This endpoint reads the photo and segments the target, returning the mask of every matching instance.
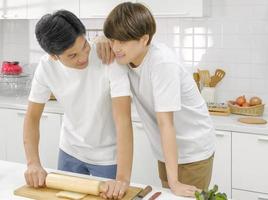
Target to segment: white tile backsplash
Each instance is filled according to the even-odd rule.
[[[268,0],[211,0],[211,15],[206,18],[157,18],[157,32],[154,39],[156,41],[163,42],[175,49],[177,56],[191,73],[198,68],[203,69],[209,69],[212,75],[218,67],[226,70],[226,77],[222,80],[217,87],[217,97],[219,102],[231,99],[243,94],[247,96],[259,96],[263,99],[265,103],[268,103],[268,90],[264,88],[268,83],[267,76],[268,70]],[[31,63],[37,63],[40,57],[44,53],[39,46],[35,39],[34,31],[36,20],[0,20],[0,61],[7,59],[18,60]],[[88,29],[102,28],[104,19],[82,19]]]

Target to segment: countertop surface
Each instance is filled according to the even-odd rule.
[[[17,163],[4,161],[0,160],[0,200],[27,200],[30,198],[27,198],[16,196],[13,193],[14,190],[24,185],[25,185],[24,174],[25,168],[26,170],[26,165]],[[161,189],[162,188],[153,187],[153,189],[144,199],[144,200],[148,200],[155,192],[157,192],[161,191],[163,193],[156,199],[159,200],[195,200],[192,198],[188,198],[178,197],[170,193],[169,191]],[[130,185],[137,186],[144,188],[146,186],[145,185],[138,184],[134,184],[134,183]],[[52,170],[46,170],[49,172],[58,172],[60,171]],[[76,174],[76,176],[86,177],[88,176],[84,175]],[[60,173],[65,173],[66,175],[66,172],[62,172]]]
[[[238,122],[238,119],[242,117],[246,117],[248,116],[236,115],[230,114],[232,115],[226,116],[212,116],[215,128],[218,130],[230,131],[248,133],[253,133],[265,135],[268,135],[268,124],[260,125],[251,125]],[[27,107],[28,101],[26,97],[22,98],[23,97],[1,97],[0,95],[0,108],[14,109],[25,110]],[[55,113],[62,114],[64,113],[63,109],[59,104],[57,101],[48,101],[46,104],[44,111],[50,113]],[[268,121],[268,113],[265,113],[261,118],[266,119],[264,120]]]

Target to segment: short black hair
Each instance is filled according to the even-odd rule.
[[[82,35],[85,35],[86,31],[85,27],[79,19],[72,12],[65,10],[59,10],[54,13],[45,15],[40,19],[36,25],[35,30],[35,34],[38,42],[44,51],[51,55],[59,55],[63,53],[67,49],[71,47],[75,42],[76,38]]]

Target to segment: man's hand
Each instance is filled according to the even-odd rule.
[[[24,174],[26,182],[28,185],[34,187],[34,188],[43,187],[45,186],[45,181],[47,174],[47,173],[43,168],[41,165],[37,164],[30,164],[32,165],[28,165],[28,167]]]
[[[110,45],[109,40],[104,36],[100,36],[96,38],[95,37],[94,41],[96,45],[98,57],[101,59],[103,64],[111,64],[114,60],[115,57]]]
[[[101,186],[100,191],[100,196],[105,199],[122,199],[127,190],[129,186],[129,182],[123,181],[110,180],[108,181],[107,181]]]
[[[202,191],[194,186],[190,185],[188,185],[184,184],[179,182],[179,181],[174,182],[176,183],[169,184],[170,187],[172,192],[176,195],[178,196],[191,197],[195,197],[195,192],[197,191],[201,192]]]

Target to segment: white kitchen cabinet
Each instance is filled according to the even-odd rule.
[[[115,6],[123,2],[125,2],[128,0],[95,0],[91,1],[85,0],[80,0],[80,18],[92,18],[90,17],[96,18],[100,17],[103,18],[107,16]],[[132,0],[132,2],[136,2],[133,0]]]
[[[0,160],[6,160],[6,151],[5,146],[6,136],[5,131],[6,133],[4,126],[6,123],[5,121],[6,117],[5,119],[5,114],[3,113],[1,109],[0,110]]]
[[[73,0],[69,1],[63,0],[28,0],[28,19],[37,19],[41,18],[44,14],[48,13],[52,13],[52,12],[60,9],[64,9],[68,10],[72,12],[76,15],[79,16],[79,0]]]
[[[160,0],[137,0],[137,2],[140,2],[149,7],[152,12],[155,16],[162,17],[201,17],[208,16],[209,14],[209,4],[210,0],[164,0],[166,1]]]
[[[262,135],[253,134],[239,133],[233,132],[232,135],[232,185],[234,189],[244,190],[268,194],[268,158],[267,154],[268,150],[268,136]]]
[[[23,142],[23,125],[25,114],[25,110],[5,109],[0,109],[1,114],[0,115],[0,120],[6,122],[0,128],[2,133],[3,131],[5,135],[5,146],[4,144],[5,150],[6,160],[15,162],[26,163]],[[61,123],[60,115],[56,114],[43,113],[40,122],[40,139],[39,150],[41,161],[44,167],[52,168],[56,168],[59,148],[58,146],[60,134],[60,121]]]
[[[141,123],[139,122],[133,122],[134,144],[134,155],[132,172],[132,176],[131,181],[134,182],[149,185],[157,186],[161,186],[161,183],[158,174],[158,169],[157,161],[154,157],[152,153],[151,147],[149,141]]]
[[[268,194],[257,193],[251,192],[240,190],[233,189],[232,192],[232,199],[237,200],[268,200]]]
[[[0,3],[0,19],[26,19],[27,17],[27,0],[19,0],[21,1],[15,0],[1,0]]]
[[[225,131],[216,131],[216,140],[217,138],[216,145],[216,151],[214,157],[213,170],[211,183],[209,188],[212,188],[216,183],[219,187],[219,191],[224,192],[225,192],[230,199],[231,195],[231,132]]]

